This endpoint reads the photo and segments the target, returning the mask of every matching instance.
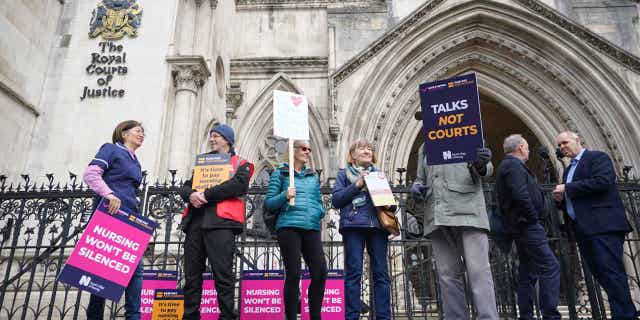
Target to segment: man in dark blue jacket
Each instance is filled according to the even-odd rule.
[[[638,314],[630,295],[628,281],[623,262],[623,245],[625,234],[631,231],[622,201],[616,186],[616,174],[610,157],[604,152],[587,150],[582,147],[580,139],[576,133],[567,131],[559,134],[556,139],[557,144],[563,154],[571,159],[571,164],[564,173],[564,184],[557,185],[553,192],[554,198],[566,212],[565,219],[574,231],[582,258],[607,294],[611,308],[612,318],[618,320],[637,319]]]
[[[519,260],[518,306],[520,314],[519,319],[534,319],[533,310],[535,283],[539,280],[539,301],[543,319],[562,319],[557,309],[560,285],[559,264],[548,243],[546,234],[539,222],[543,216],[545,206],[542,191],[535,177],[529,170],[525,163],[529,158],[529,149],[527,141],[520,134],[512,134],[505,139],[503,146],[506,156],[498,167],[496,185],[498,199],[501,211],[505,218],[505,228],[515,239]]]

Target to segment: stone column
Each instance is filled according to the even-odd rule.
[[[196,22],[197,2],[192,0],[185,1],[181,0],[180,15],[180,26],[178,46],[178,51],[180,55],[189,55],[193,54],[194,50],[194,44],[196,29]]]
[[[210,75],[210,72],[203,57],[201,56],[177,56],[166,58],[171,67],[175,90],[175,100],[172,121],[172,129],[170,137],[171,145],[169,152],[169,169],[177,169],[179,177],[187,177],[189,172],[194,154],[192,136],[193,129],[197,129],[197,119],[195,112],[197,101],[197,96],[201,92],[201,88]]]

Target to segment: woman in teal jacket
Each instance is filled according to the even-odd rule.
[[[301,254],[310,271],[311,281],[308,291],[310,320],[321,320],[321,308],[324,294],[327,269],[321,239],[320,228],[320,221],[324,216],[319,179],[315,171],[306,167],[311,150],[307,141],[296,140],[294,144],[294,186],[289,186],[289,166],[285,164],[281,165],[271,176],[265,200],[265,205],[268,210],[279,212],[276,222],[276,232],[285,268],[285,276],[284,297],[286,320],[293,320],[297,318],[299,284],[301,275],[300,264]],[[295,203],[292,207],[288,201],[295,197]]]

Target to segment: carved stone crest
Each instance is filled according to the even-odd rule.
[[[100,0],[93,11],[90,26],[89,37],[94,38],[101,35],[106,40],[117,40],[121,39],[126,35],[133,37],[137,37],[137,30],[141,22],[142,9],[136,0]]]

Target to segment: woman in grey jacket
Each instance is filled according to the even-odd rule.
[[[307,168],[311,149],[307,141],[297,140],[294,144],[294,186],[289,186],[289,166],[285,164],[281,165],[271,176],[265,202],[266,208],[270,211],[279,211],[276,223],[277,236],[285,268],[285,278],[284,297],[286,320],[292,320],[297,319],[297,311],[299,304],[298,296],[301,271],[300,266],[301,253],[310,271],[311,283],[308,290],[310,319],[315,320],[321,320],[321,309],[327,274],[327,268],[321,241],[320,229],[320,220],[325,216],[321,198],[319,178],[314,170]],[[295,203],[292,207],[288,201],[295,197]]]

